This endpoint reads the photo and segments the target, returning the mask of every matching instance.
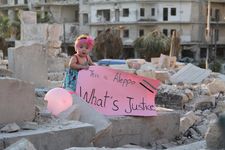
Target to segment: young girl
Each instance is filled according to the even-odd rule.
[[[90,36],[86,35],[81,35],[76,39],[74,47],[76,52],[71,58],[69,62],[69,67],[66,71],[66,73],[64,81],[64,88],[67,89],[74,91],[76,91],[76,86],[78,74],[78,71],[82,69],[88,69],[89,67],[89,65],[94,65],[89,55],[87,54],[92,50],[94,43],[94,41]]]

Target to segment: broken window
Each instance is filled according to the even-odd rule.
[[[139,35],[140,37],[144,35],[144,29],[140,29],[139,31]]]
[[[14,4],[18,4],[18,0],[14,0]]]
[[[155,16],[155,8],[151,8],[151,16]]]
[[[26,0],[24,0],[24,4],[28,4],[28,1]]]
[[[216,42],[219,41],[219,29],[215,29],[215,40]]]
[[[200,51],[200,58],[206,58],[207,49],[205,48],[201,48]]]
[[[163,21],[168,21],[168,8],[163,8]]]
[[[125,8],[124,10],[123,8],[123,17],[128,17],[129,15],[129,8]]]
[[[176,8],[171,8],[171,16],[176,16]]]
[[[129,30],[124,30],[123,33],[123,37],[125,38],[129,38]]]
[[[140,8],[140,16],[143,17],[145,16],[145,8]]]
[[[79,22],[79,10],[75,10],[75,22]]]
[[[163,29],[162,31],[165,36],[168,36],[168,30],[167,29]]]
[[[215,9],[215,21],[219,21],[220,15],[220,10],[219,9]]]
[[[104,10],[97,10],[97,16],[99,19],[99,21],[110,21],[110,9],[106,9]]]
[[[88,15],[89,14],[85,13],[83,15],[83,25],[89,24],[88,23]]]
[[[120,13],[119,9],[116,9],[115,12],[115,21],[119,22]]]

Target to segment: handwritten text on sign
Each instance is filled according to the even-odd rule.
[[[155,103],[155,97],[157,90],[158,85],[159,87],[159,81],[153,79],[142,77],[132,74],[105,67],[99,66],[92,66],[87,70],[83,70],[79,71],[78,79],[77,84],[76,93],[81,97],[88,103],[93,106],[96,110],[106,115],[124,115],[145,116],[156,116]]]

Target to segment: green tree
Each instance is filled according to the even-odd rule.
[[[1,14],[0,15],[0,36],[4,38],[6,38],[10,37],[9,27],[10,25],[8,17]]]
[[[10,22],[9,18],[6,16],[2,14],[0,14],[0,36],[6,39],[11,37],[12,38],[16,39],[20,39],[20,21],[18,17],[18,15],[16,15],[16,17],[14,21]]]
[[[101,32],[96,38],[95,41],[94,52],[94,56],[95,54],[96,59],[101,59],[106,58],[115,59],[120,57],[123,47],[122,40],[120,37],[118,30],[113,30],[109,28],[109,29],[106,30]]]
[[[170,47],[171,39],[163,34],[164,33],[157,31],[159,30],[155,30],[151,32],[150,32],[147,34],[136,39],[133,43],[135,51],[138,53],[139,57],[144,59],[148,61],[151,61],[151,58],[154,57],[159,57],[161,53],[166,54],[168,54],[170,49]]]

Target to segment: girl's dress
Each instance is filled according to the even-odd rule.
[[[73,69],[69,67],[70,68],[66,68],[65,77],[64,79],[63,88],[74,91],[76,91],[76,87],[78,75],[79,70],[75,69]],[[80,64],[79,60],[77,55],[72,56],[75,57],[76,57],[77,62],[76,63],[76,64]],[[88,59],[86,56],[86,60],[88,61]]]

